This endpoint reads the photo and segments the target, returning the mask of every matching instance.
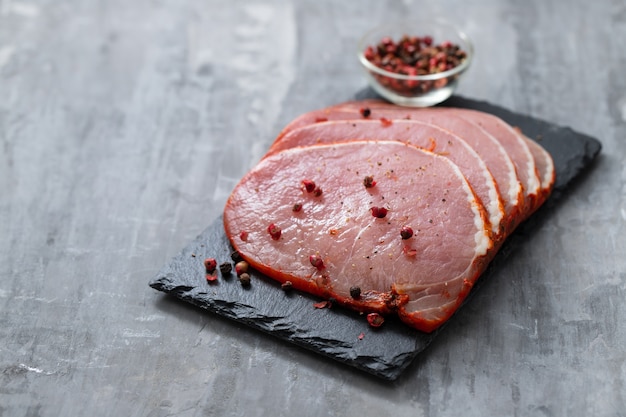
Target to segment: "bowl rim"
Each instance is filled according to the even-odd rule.
[[[431,19],[404,20],[396,22],[390,22],[373,28],[366,32],[359,40],[357,55],[360,62],[366,69],[377,74],[399,80],[406,80],[423,81],[436,80],[449,77],[463,72],[470,66],[474,53],[473,43],[467,34],[455,25],[444,19],[440,18]],[[449,70],[433,74],[419,75],[408,75],[391,72],[378,67],[365,58],[364,53],[366,46],[366,40],[374,33],[386,28],[396,28],[411,25],[418,25],[421,23],[434,24],[448,27],[454,31],[465,44],[464,47],[467,57],[461,64]]]

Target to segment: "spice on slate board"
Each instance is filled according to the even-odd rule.
[[[207,258],[204,260],[204,264],[206,272],[209,273],[209,274],[214,272],[217,266],[217,263],[215,259],[213,258]]]
[[[224,275],[227,275],[231,273],[232,271],[232,264],[227,262],[224,262],[219,265],[220,272]]]
[[[250,276],[248,273],[241,273],[243,274],[239,275],[239,280],[242,286],[249,286],[251,281]]]

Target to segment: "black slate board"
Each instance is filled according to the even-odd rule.
[[[418,354],[425,349],[445,326],[430,334],[426,334],[407,327],[396,319],[388,319],[380,329],[371,328],[363,316],[341,308],[317,309],[312,305],[320,299],[294,291],[286,292],[275,282],[253,271],[251,286],[243,288],[234,274],[219,277],[218,282],[210,284],[206,282],[203,261],[207,257],[215,257],[219,263],[231,260],[232,249],[223,231],[222,219],[218,218],[177,256],[161,269],[150,283],[153,288],[173,295],[187,302],[280,338],[387,380],[395,380]],[[510,237],[476,285],[466,303],[479,288],[480,284],[501,270],[500,266],[507,256],[524,242],[523,236],[531,233],[534,225],[545,213],[558,207],[559,198],[576,177],[586,170],[601,150],[600,141],[565,127],[559,127],[544,121],[511,112],[491,104],[455,96],[443,105],[476,109],[496,115],[513,125],[521,128],[528,137],[538,140],[553,156],[557,173],[555,191],[546,204]],[[371,91],[360,92],[358,98],[372,97]]]

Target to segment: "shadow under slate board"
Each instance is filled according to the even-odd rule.
[[[221,216],[159,271],[149,284],[152,288],[171,294],[180,299],[222,316],[275,336],[279,338],[387,380],[395,380],[421,351],[425,349],[445,326],[430,335],[410,328],[394,318],[387,319],[381,328],[371,328],[363,315],[337,307],[319,309],[312,306],[320,299],[295,291],[283,291],[278,283],[254,271],[251,274],[251,284],[248,288],[241,285],[234,273],[226,276],[220,273],[216,283],[206,282],[203,260],[212,256],[219,263],[230,262],[233,250],[225,235]],[[444,105],[476,109],[496,115],[513,125],[520,127],[528,137],[539,140],[542,146],[550,152],[555,162],[557,178],[554,192],[544,207],[525,223],[509,238],[488,269],[478,281],[465,302],[471,302],[471,295],[480,289],[480,284],[503,271],[500,266],[509,254],[524,243],[524,236],[532,232],[533,225],[550,210],[558,209],[559,198],[576,177],[588,168],[601,149],[600,141],[565,127],[559,127],[544,121],[514,113],[488,103],[453,96]]]

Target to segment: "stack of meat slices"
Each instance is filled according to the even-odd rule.
[[[350,308],[367,313],[396,314],[408,325],[425,332],[433,331],[446,321],[460,305],[508,235],[546,200],[554,185],[555,173],[551,157],[543,148],[497,117],[473,110],[454,108],[408,109],[377,100],[366,100],[345,103],[304,114],[296,119],[283,130],[260,163],[241,180],[228,200],[224,212],[225,231],[234,247],[254,268],[272,278],[306,292],[330,299]]]

